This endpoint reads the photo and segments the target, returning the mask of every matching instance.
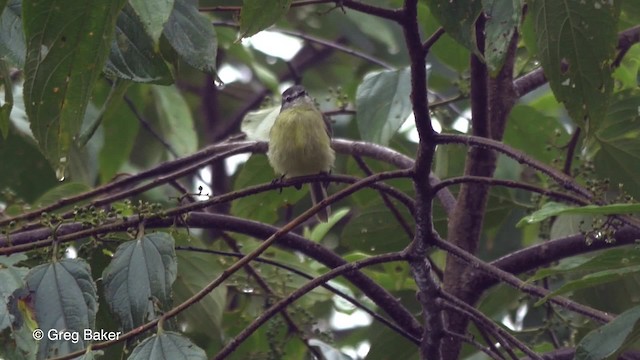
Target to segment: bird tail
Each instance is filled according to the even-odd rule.
[[[315,182],[310,184],[311,190],[311,194],[312,204],[316,205],[327,197],[327,193],[325,188],[321,182]],[[331,212],[329,206],[326,206],[317,213],[316,212],[316,216],[320,222],[327,222]]]

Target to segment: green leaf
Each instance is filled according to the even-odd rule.
[[[135,347],[128,358],[130,360],[145,360],[149,359],[164,360],[188,360],[207,359],[206,353],[202,349],[198,347],[180,333],[165,331],[147,338]]]
[[[638,76],[640,72],[640,44],[635,44],[629,48],[620,64],[621,65],[614,70],[613,77],[618,81],[615,85],[621,85],[623,89],[637,89],[640,84]]]
[[[0,135],[3,139],[7,138],[9,134],[10,120],[10,114],[12,110],[13,106],[13,85],[9,71],[9,69],[5,61],[0,56],[0,83],[3,87],[4,96],[3,103],[0,107]]]
[[[510,41],[521,20],[522,9],[524,5],[524,0],[482,0],[482,6],[487,18],[485,25],[485,45],[484,54],[487,65],[492,73],[497,73],[502,67]]]
[[[385,19],[372,16],[363,12],[351,11],[347,11],[345,15],[360,31],[371,39],[383,44],[387,48],[383,49],[389,54],[398,54],[401,50],[401,40],[396,35],[397,26]]]
[[[349,214],[349,209],[345,208],[341,208],[334,212],[332,212],[327,222],[325,223],[319,223],[313,227],[313,229],[309,231],[305,231],[305,237],[315,242],[320,242],[337,223]]]
[[[597,175],[602,178],[608,178],[614,185],[625,184],[624,191],[635,197],[640,197],[640,168],[633,165],[640,161],[640,144],[638,140],[640,129],[637,124],[640,119],[638,111],[640,104],[640,91],[634,90],[625,90],[616,94],[610,107],[605,121],[595,136],[599,149],[594,158],[594,162]]]
[[[564,214],[582,215],[584,214],[607,215],[622,215],[640,212],[640,204],[628,204],[622,203],[599,206],[595,205],[589,205],[580,207],[576,207],[554,202],[548,202],[543,205],[541,209],[525,217],[518,222],[517,226],[519,227],[527,224],[531,224],[540,222],[557,215]]]
[[[81,183],[70,182],[55,187],[48,191],[39,198],[34,203],[36,207],[41,207],[52,204],[59,200],[63,198],[68,197],[82,193],[91,190],[91,187]]]
[[[111,50],[104,69],[106,76],[116,77],[137,82],[169,85],[173,80],[171,71],[163,59],[154,41],[144,30],[144,24],[138,17],[131,6],[127,4],[117,18],[115,36],[111,45]]]
[[[181,250],[178,254],[178,271],[176,280],[173,286],[176,302],[182,303],[202,289],[215,277],[222,273],[223,269],[219,262],[214,258],[218,255],[197,253]],[[226,303],[227,287],[219,286],[202,299],[179,315],[181,320],[186,320],[189,329],[207,329],[206,335],[217,343],[222,343],[221,323]]]
[[[606,143],[615,144],[616,141],[626,139],[636,139],[640,134],[640,128],[636,125],[640,119],[640,114],[638,110],[640,107],[640,90],[624,90],[615,94],[612,103],[607,112],[607,116],[600,129],[597,133],[596,138],[601,144]]]
[[[385,71],[368,74],[358,88],[356,94],[356,107],[358,128],[363,140],[372,142],[382,145],[387,145],[393,136],[411,113],[412,107],[410,100],[411,82],[409,68],[399,70]]]
[[[267,28],[276,22],[280,18],[287,13],[292,0],[275,0],[271,1],[255,0],[243,0],[243,5],[240,14],[240,26],[238,39],[251,36]]]
[[[454,1],[446,0],[424,0],[429,7],[433,15],[450,36],[472,52],[479,54],[475,40],[475,23],[482,10],[482,5],[481,0],[458,0]]]
[[[576,360],[596,360],[608,358],[620,351],[624,350],[628,346],[639,339],[640,334],[640,330],[637,325],[640,318],[640,305],[624,312],[619,315],[612,321],[599,328],[592,331],[583,338],[578,345],[575,356]]]
[[[513,147],[521,150],[541,161],[550,164],[557,154],[547,149],[547,146],[553,143],[560,144],[564,144],[570,139],[565,129],[556,117],[548,116],[527,105],[516,105],[511,111],[504,136],[504,142]],[[555,137],[555,131],[557,131],[562,135]]]
[[[28,202],[32,202],[39,196],[58,183],[54,173],[46,160],[31,139],[28,139],[12,131],[6,139],[0,138],[0,178],[0,188],[10,188],[19,196]]]
[[[440,38],[432,47],[428,53],[433,55],[445,65],[460,73],[461,73],[467,70],[469,66],[469,57],[470,51],[455,40],[446,32]],[[421,22],[421,26],[423,26],[425,34],[433,34],[439,27],[438,21],[427,7],[423,3],[419,3],[419,10],[422,10],[425,14],[425,20]],[[431,80],[429,84],[433,83]]]
[[[267,223],[274,223],[278,218],[278,211],[282,209],[295,204],[307,194],[308,190],[308,186],[304,186],[300,191],[292,187],[285,188],[282,191],[276,190],[269,191],[238,199],[233,202],[231,208],[231,213],[236,216],[243,218],[247,218]],[[275,175],[265,156],[259,155],[255,155],[250,157],[239,172],[234,183],[234,189],[242,189],[254,185],[268,183],[274,179]]]
[[[26,285],[39,328],[46,334],[51,329],[56,329],[60,331],[75,332],[78,336],[86,329],[94,329],[97,307],[97,298],[96,287],[91,276],[91,271],[88,263],[81,259],[65,259],[56,262],[35,266],[27,275],[25,281]],[[42,359],[62,355],[85,348],[88,344],[83,337],[79,336],[77,341],[61,340],[54,340],[45,336],[38,344],[38,358]]]
[[[537,37],[537,47],[544,72],[557,99],[564,103],[572,118],[592,136],[604,118],[613,88],[611,64],[617,41],[616,24],[619,12],[619,1],[603,2],[599,1],[589,2],[562,0],[535,0],[530,2],[529,16],[533,16],[535,20],[534,25]],[[563,72],[563,61],[568,68]]]
[[[111,89],[105,104],[103,105],[102,126],[104,137],[104,144],[100,149],[98,162],[100,167],[99,171],[102,182],[106,182],[116,175],[129,158],[137,135],[141,124],[128,107],[122,106],[125,89],[136,89],[128,86],[132,83],[125,81],[116,81],[115,85],[116,89]],[[139,95],[140,91],[128,91],[126,94],[133,103],[138,105],[142,102]],[[147,94],[144,95],[148,98]]]
[[[26,52],[26,43],[22,23],[22,0],[10,0],[2,12],[0,18],[0,54],[8,60],[20,68],[24,67]]]
[[[261,141],[268,141],[270,130],[280,112],[280,106],[275,106],[271,107],[265,108],[259,110],[248,112],[243,119],[241,125],[241,131],[246,134],[248,140]]]
[[[0,333],[11,325],[12,321],[10,315],[10,310],[8,305],[10,300],[10,296],[18,289],[24,286],[23,280],[27,274],[29,269],[22,267],[16,267],[12,265],[3,264],[0,268]],[[25,256],[21,254],[10,256],[12,258],[26,260]]]
[[[561,263],[551,268],[541,269],[529,280],[536,280],[541,279],[547,276],[558,274],[567,274],[584,273],[589,274],[602,271],[619,269],[623,269],[632,266],[640,266],[640,249],[633,247],[631,248],[619,248],[611,249],[601,252],[594,256],[583,258],[577,257],[566,259]]]
[[[209,20],[198,11],[197,4],[194,4],[187,0],[175,0],[174,8],[169,19],[164,26],[163,34],[171,45],[185,62],[197,69],[207,73],[214,74],[216,69],[217,41],[216,34],[212,25]]]
[[[567,282],[557,289],[538,301],[535,305],[539,305],[545,302],[551,297],[572,292],[581,289],[595,287],[595,286],[623,279],[634,274],[640,273],[640,265],[633,266],[627,266],[623,268],[617,269],[604,270],[586,275],[579,279]]]
[[[0,0],[0,13],[5,9],[6,3],[7,5],[8,0]]]
[[[174,248],[174,239],[167,233],[153,233],[136,240],[129,241],[118,246],[111,262],[103,272],[103,277],[105,297],[111,311],[118,319],[120,324],[124,330],[128,331],[157,317],[156,308],[163,310],[169,309],[171,305],[171,287],[176,278],[177,270],[176,256]]]
[[[75,137],[80,129],[85,111],[91,96],[91,90],[101,71],[107,58],[117,15],[124,4],[125,0],[92,3],[80,0],[53,0],[49,1],[26,1],[23,5],[23,15],[25,34],[27,41],[27,54],[25,64],[24,102],[34,136],[38,140],[40,148],[54,168],[62,171],[68,163],[68,154]]]
[[[198,138],[194,126],[194,121],[189,107],[182,95],[175,86],[153,86],[152,89],[155,100],[156,108],[159,115],[161,127],[167,140],[180,157],[194,153],[198,147]]]
[[[345,227],[342,233],[341,240],[341,245],[346,246],[350,249],[362,252],[368,254],[381,254],[394,251],[400,251],[409,244],[411,240],[387,207],[382,202],[378,195],[375,200],[368,204],[361,207],[359,212]],[[399,205],[397,207],[410,228],[413,228],[413,220],[404,206]]]
[[[138,16],[145,31],[150,37],[154,45],[157,44],[163,30],[164,25],[168,20],[174,7],[175,0],[155,0],[152,2],[145,0],[129,0],[129,4]]]

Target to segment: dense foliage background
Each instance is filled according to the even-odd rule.
[[[635,243],[640,236],[636,197],[640,196],[640,45],[640,2],[633,0],[340,0],[257,0],[231,1],[153,0],[0,0],[0,77],[2,81],[0,127],[0,359],[88,358],[171,359],[359,359],[548,358],[600,359],[634,355],[640,311],[640,252]],[[303,83],[333,123],[333,146],[338,155],[333,173],[276,182],[265,156],[269,125],[279,111],[279,93],[292,83]],[[295,188],[310,181],[328,181],[333,215],[327,224],[316,223],[306,187]],[[38,329],[80,334],[85,330],[122,332],[118,338],[33,339]],[[299,50],[275,57],[272,52],[285,47],[276,34],[298,39]]]

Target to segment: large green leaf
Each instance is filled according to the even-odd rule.
[[[640,129],[637,124],[640,119],[640,114],[638,110],[640,107],[640,90],[625,90],[615,94],[612,103],[608,110],[606,118],[596,136],[597,140],[601,143],[614,143],[619,140],[626,139],[636,139],[640,134]]]
[[[169,309],[171,305],[171,287],[176,278],[177,272],[176,257],[173,238],[165,233],[154,233],[122,244],[118,247],[111,262],[103,272],[103,279],[106,299],[111,311],[119,320],[121,326],[126,331],[141,325],[157,316],[156,309],[165,310]]]
[[[194,121],[189,107],[182,95],[175,86],[153,86],[153,94],[155,98],[156,109],[159,115],[162,131],[167,140],[179,156],[185,156],[194,153],[198,147],[198,137],[194,128]]]
[[[640,305],[622,313],[609,323],[599,328],[592,331],[583,338],[578,345],[575,356],[576,360],[596,360],[609,358],[613,355],[622,350],[640,338],[640,329],[637,322],[640,318]]]
[[[244,0],[240,16],[240,30],[239,38],[249,37],[267,28],[273,24],[288,11],[292,0],[275,0],[271,1],[257,0]]]
[[[160,332],[159,334],[151,336],[143,341],[137,346],[133,350],[128,358],[130,360],[145,360],[149,359],[164,360],[190,360],[207,359],[206,353],[194,344],[187,338],[180,333],[170,332]]]
[[[308,191],[308,186],[304,186],[301,190],[297,190],[293,187],[285,188],[282,192],[275,190],[252,195],[251,197],[245,197],[235,200],[232,204],[231,213],[236,216],[247,218],[267,223],[274,223],[278,218],[278,211],[288,206],[292,206],[305,196]],[[242,189],[252,185],[267,183],[273,181],[276,177],[265,156],[254,155],[244,164],[237,177],[234,183],[234,190]]]
[[[163,30],[164,25],[168,20],[174,7],[175,0],[156,0],[152,1],[144,0],[130,0],[129,3],[131,7],[139,17],[146,33],[150,36],[154,44],[157,44]]]
[[[501,68],[504,62],[506,53],[511,39],[514,33],[520,24],[522,11],[524,4],[524,0],[482,0],[482,6],[487,18],[485,26],[485,47],[484,52],[485,60],[489,68],[493,73],[497,73]]]
[[[579,279],[567,282],[537,302],[539,304],[546,302],[550,297],[573,292],[582,289],[589,288],[627,278],[635,274],[640,274],[640,265],[635,265],[631,266],[627,266],[617,269],[609,269],[588,274]]]
[[[577,207],[555,202],[548,202],[543,205],[541,209],[536,211],[520,220],[517,226],[521,226],[527,224],[531,224],[540,222],[552,217],[563,214],[580,215],[622,215],[640,212],[640,204],[629,204],[623,203],[604,205],[600,206],[596,205],[590,205]]]
[[[375,200],[368,204],[361,207],[355,216],[345,227],[342,233],[341,239],[342,245],[357,251],[368,254],[380,254],[395,251],[400,251],[408,245],[411,239],[403,229],[403,228],[377,194]],[[414,220],[408,212],[405,207],[396,203],[396,207],[400,212],[411,229],[413,229]]]
[[[137,82],[163,84],[170,84],[172,80],[172,74],[151,37],[144,31],[145,25],[134,11],[130,5],[126,5],[117,18],[115,36],[111,46],[111,50],[104,70],[107,75]]]
[[[412,107],[410,100],[411,82],[409,68],[399,70],[385,71],[368,74],[357,88],[356,99],[357,123],[362,139],[386,146],[411,113]]]
[[[55,174],[44,157],[38,150],[32,139],[24,137],[12,130],[6,139],[0,138],[0,178],[0,188],[9,188],[27,202],[31,202],[47,190],[57,184]]]
[[[178,252],[178,274],[175,282],[173,286],[176,302],[181,303],[189,298],[206,286],[213,279],[221,273],[223,269],[220,263],[214,259],[215,255],[198,253],[185,251]],[[180,314],[180,319],[185,319],[189,325],[189,329],[200,330],[206,329],[206,335],[217,344],[222,343],[222,334],[220,330],[226,303],[227,289],[225,286],[219,286],[205,297]]]
[[[124,0],[101,2],[88,2],[80,0],[53,0],[49,1],[24,1],[23,6],[23,20],[27,45],[27,54],[25,64],[24,102],[34,136],[38,140],[40,148],[54,168],[58,170],[64,169],[68,163],[68,153],[82,123],[83,117],[91,95],[91,90],[102,69],[107,58],[118,12],[124,4]]]
[[[611,63],[614,56],[617,39],[616,24],[619,11],[619,1],[591,1],[587,2],[568,0],[532,0],[530,4],[529,16],[533,16],[540,59],[546,76],[557,99],[564,103],[574,121],[586,129],[588,135],[592,135],[598,128],[606,113],[609,98],[612,94],[613,86]]]
[[[10,0],[0,15],[0,54],[5,57],[21,69],[24,65],[26,53],[26,43],[22,26],[22,20],[21,16],[22,8],[22,0]]]
[[[171,45],[185,62],[197,69],[207,73],[215,73],[216,66],[217,46],[217,38],[213,27],[208,19],[198,11],[197,4],[187,0],[175,0],[174,8],[169,19],[165,24],[163,34]]]
[[[557,156],[557,153],[549,150],[547,147],[553,143],[557,145],[563,145],[570,139],[565,129],[556,117],[548,116],[527,105],[516,105],[511,111],[504,136],[504,142],[513,147],[525,151],[530,155],[548,164]],[[560,136],[555,137],[556,132],[560,132]]]
[[[431,12],[448,34],[461,44],[471,51],[478,53],[475,37],[475,23],[482,10],[482,5],[481,0],[459,0],[455,1],[445,0],[424,0],[430,8]]]
[[[134,145],[134,142],[140,128],[140,122],[128,107],[122,106],[123,102],[123,97],[126,96],[136,105],[140,105],[143,101],[140,95],[141,91],[129,91],[121,89],[126,88],[133,90],[137,90],[142,88],[134,86],[129,88],[130,83],[126,81],[116,81],[115,85],[116,89],[111,89],[103,109],[102,118],[102,128],[104,136],[104,144],[100,149],[98,162],[100,167],[99,171],[102,182],[107,182],[119,171],[129,158]],[[148,98],[148,94],[145,90],[145,97]]]
[[[80,259],[65,259],[56,262],[39,265],[31,269],[25,280],[26,288],[29,292],[28,300],[32,301],[31,307],[35,310],[37,323],[40,329],[46,334],[52,329],[57,332],[68,332],[77,336],[77,341],[58,339],[46,336],[39,342],[37,359],[43,359],[55,356],[59,356],[85,348],[88,344],[82,335],[85,329],[93,329],[97,310],[97,300],[96,287],[91,276],[91,271],[88,263]]]
[[[456,71],[460,73],[464,72],[469,66],[469,55],[470,51],[445,32],[431,48],[429,54],[434,56],[445,65],[452,68]],[[423,27],[426,34],[433,34],[439,26],[438,21],[426,5],[421,2],[419,5],[419,11],[424,13],[424,20],[419,24]],[[433,74],[434,77],[439,76],[435,71]],[[432,85],[434,81],[430,81],[430,85]]]
[[[597,172],[601,177],[610,179],[612,183],[616,185],[620,183],[625,185],[624,190],[636,197],[640,196],[640,167],[636,165],[640,164],[640,141],[637,139],[620,139],[613,141],[600,141],[601,147],[594,160],[596,166]]]
[[[91,190],[91,188],[84,184],[80,183],[69,182],[69,183],[62,184],[51,189],[44,194],[40,197],[35,202],[36,207],[41,207],[52,204],[59,200],[63,198],[68,197],[82,193]]]
[[[636,125],[640,119],[638,111],[640,104],[640,92],[636,90],[626,90],[616,94],[610,107],[605,121],[595,136],[600,149],[596,154],[594,160],[597,175],[602,178],[608,178],[614,185],[625,184],[624,190],[636,198],[640,197],[640,167],[635,165],[640,161],[640,143],[638,139],[640,135],[640,128]]]

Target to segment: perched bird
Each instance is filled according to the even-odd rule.
[[[316,106],[314,101],[302,86],[295,85],[285,90],[282,96],[282,103],[280,111],[269,133],[269,148],[267,155],[270,163],[276,174],[285,178],[324,173],[329,173],[335,160],[335,154],[331,146],[331,126],[328,120]],[[325,185],[320,182],[310,183],[312,203],[316,204],[324,199],[327,195]],[[328,206],[316,214],[320,221],[326,222],[330,213]]]

